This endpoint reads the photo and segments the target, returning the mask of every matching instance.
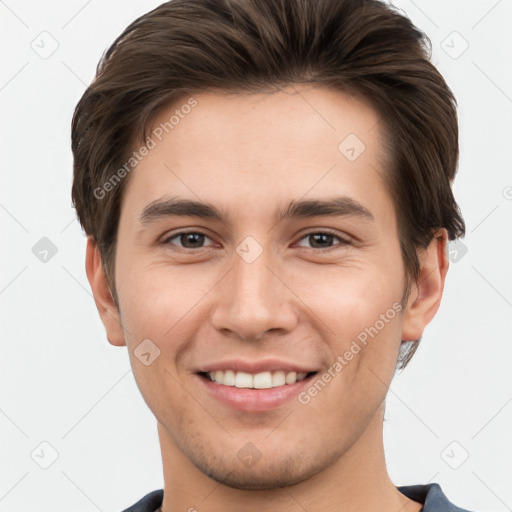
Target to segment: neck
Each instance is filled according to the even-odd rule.
[[[333,464],[306,481],[283,488],[264,490],[241,490],[224,485],[210,478],[197,469],[180,450],[164,427],[159,423],[158,428],[161,447],[164,473],[164,499],[161,512],[172,512],[176,510],[222,512],[229,510],[237,510],[241,512],[258,512],[264,507],[275,512],[332,511],[355,512],[360,510],[386,512],[420,512],[422,505],[408,498],[399,492],[390,479],[386,469],[383,442],[383,404],[359,439]]]

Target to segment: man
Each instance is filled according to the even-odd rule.
[[[128,347],[135,380],[157,420],[166,487],[143,498],[128,511],[362,511],[407,512],[462,511],[447,500],[438,484],[395,487],[386,470],[382,432],[386,393],[396,369],[406,366],[439,306],[448,267],[447,242],[464,235],[465,226],[451,190],[458,160],[458,133],[455,100],[443,79],[427,58],[427,38],[391,7],[375,0],[172,0],[135,21],[114,43],[100,63],[97,76],[78,104],[72,126],[74,165],[73,201],[87,237],[86,273],[110,344]]]

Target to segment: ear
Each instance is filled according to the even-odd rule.
[[[94,299],[101,319],[105,327],[108,341],[113,345],[118,346],[126,345],[124,337],[124,333],[121,325],[119,311],[113,299],[110,289],[101,261],[100,251],[96,243],[93,238],[89,236],[87,241],[86,256],[86,274],[92,290]]]
[[[444,228],[437,231],[427,248],[419,250],[418,254],[420,269],[418,280],[412,287],[405,309],[402,328],[402,341],[411,341],[419,339],[423,334],[424,328],[434,317],[439,307],[441,301],[445,280],[449,265],[448,252],[448,232]]]

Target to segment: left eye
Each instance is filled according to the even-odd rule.
[[[337,239],[342,243],[339,245],[345,245],[349,244],[349,242],[332,233],[326,232],[311,232],[302,237],[300,240],[308,239],[308,240],[313,242],[313,247],[311,247],[315,249],[317,248],[321,249],[326,248],[331,248],[333,239]],[[326,247],[328,243],[329,247]]]
[[[178,239],[181,245],[179,246],[185,249],[196,249],[203,248],[203,244],[206,239],[210,240],[208,236],[199,232],[182,232],[173,235],[165,240],[164,243],[173,243],[172,240]],[[332,233],[326,232],[312,232],[303,236],[300,240],[308,240],[313,245],[312,249],[320,249],[331,248],[334,239],[336,239],[343,245],[349,244],[349,242]]]

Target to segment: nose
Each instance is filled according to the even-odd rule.
[[[287,277],[269,256],[270,250],[265,249],[260,256],[251,262],[235,253],[232,268],[218,284],[216,288],[217,293],[215,307],[212,317],[212,321],[215,328],[227,334],[235,335],[239,338],[246,341],[259,341],[270,331],[291,332],[296,325],[298,317],[297,313],[298,309],[293,292],[287,282]]]

